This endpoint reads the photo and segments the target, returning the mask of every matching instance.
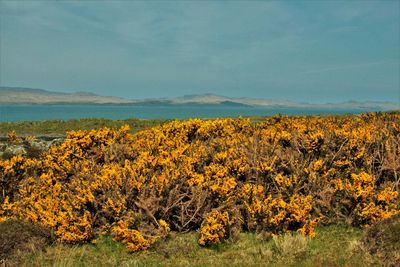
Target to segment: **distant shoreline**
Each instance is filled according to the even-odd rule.
[[[136,99],[129,99],[112,96],[103,96],[85,92],[70,93],[49,91],[41,89],[24,88],[14,87],[3,87],[0,87],[0,105],[82,105],[105,106],[133,106],[137,107],[150,106],[157,106],[180,107],[187,105],[196,106],[215,107],[220,106],[258,108],[285,108],[290,109],[294,108],[301,109],[333,109],[337,110],[344,109],[360,109],[361,111],[372,110],[385,110],[400,109],[400,103],[396,103],[388,101],[348,101],[336,103],[307,103],[294,101],[284,100],[241,97],[229,97],[213,94],[185,95],[180,97],[168,98]]]
[[[319,108],[304,107],[300,108],[282,107],[277,106],[273,107],[260,107],[229,105],[206,104],[199,105],[191,104],[169,105],[120,105],[92,104],[88,105],[80,104],[48,104],[44,105],[36,104],[19,104],[17,105],[0,105],[0,121],[5,122],[37,121],[56,120],[76,120],[88,118],[101,118],[115,120],[124,120],[132,118],[165,120],[166,119],[178,119],[201,118],[206,119],[215,118],[238,117],[267,116],[271,116],[280,114],[285,115],[296,115],[300,116],[309,115],[317,115],[358,114],[368,112],[382,112],[386,111],[379,108],[335,108],[331,107]]]
[[[201,103],[195,102],[181,103],[159,102],[148,102],[126,103],[103,103],[81,102],[54,102],[44,103],[26,102],[4,103],[0,102],[0,106],[73,106],[95,106],[130,107],[130,106],[137,107],[179,107],[192,106],[208,108],[209,107],[238,107],[260,109],[287,109],[320,110],[360,110],[360,112],[366,112],[400,110],[400,105],[398,109],[388,108],[383,108],[379,106],[365,106],[353,105],[344,106],[333,104],[320,104],[288,105],[279,104],[263,105],[250,105],[227,101],[229,102],[217,103]]]

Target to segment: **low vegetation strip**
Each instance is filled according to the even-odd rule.
[[[77,245],[57,244],[50,247],[45,251],[26,255],[19,265],[24,266],[113,266],[227,266],[313,266],[317,267],[322,266],[381,266],[382,262],[363,252],[361,241],[363,234],[361,229],[354,227],[341,225],[316,228],[317,236],[312,239],[296,234],[282,234],[279,239],[262,240],[253,233],[240,233],[233,242],[222,243],[205,248],[198,246],[196,233],[183,233],[174,235],[159,243],[147,251],[132,254],[121,244],[114,241],[109,237],[100,237],[96,245],[90,244]]]
[[[119,128],[125,125],[129,125],[130,129],[130,133],[134,133],[140,130],[164,123],[168,120],[144,120],[136,119],[118,120],[89,118],[87,119],[65,120],[30,121],[14,122],[0,122],[0,142],[2,137],[6,137],[9,132],[13,131],[17,132],[21,136],[30,136],[32,135],[45,137],[53,137],[57,138],[65,135],[67,131],[78,130],[87,130],[98,129],[106,127],[111,128]]]
[[[275,116],[254,124],[248,119],[231,119],[174,121],[146,129],[135,134],[129,133],[129,125],[116,130],[108,129],[69,131],[63,143],[54,145],[40,156],[31,158],[20,156],[0,161],[0,220],[21,219],[52,229],[56,238],[65,243],[95,243],[98,238],[109,235],[126,246],[129,251],[146,250],[155,246],[174,232],[199,232],[198,243],[202,246],[213,246],[227,240],[233,240],[241,232],[255,233],[265,238],[282,234],[294,233],[312,238],[316,235],[315,226],[340,222],[357,227],[370,226],[399,213],[400,114],[381,114],[369,113],[358,116],[344,117],[297,117]]]

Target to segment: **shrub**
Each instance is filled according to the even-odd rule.
[[[312,237],[316,234],[314,229],[318,222],[325,223],[344,221],[360,227],[372,225],[399,213],[399,171],[396,159],[400,158],[399,140],[400,136],[400,114],[366,114],[352,117],[297,117],[277,116],[268,118],[262,123],[254,124],[246,119],[230,119],[174,121],[133,134],[129,134],[129,127],[125,126],[117,130],[106,128],[88,131],[70,131],[63,143],[56,144],[37,158],[30,159],[20,156],[0,161],[0,222],[12,218],[27,220],[51,229],[59,240],[69,243],[91,242],[100,235],[110,234],[134,251],[148,248],[158,240],[166,237],[169,231],[201,231],[199,243],[205,245],[220,242],[231,236],[232,230],[272,234],[297,233]]]

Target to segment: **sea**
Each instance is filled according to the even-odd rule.
[[[198,118],[246,117],[247,116],[270,116],[279,114],[286,115],[315,115],[338,114],[357,114],[369,111],[380,111],[378,110],[344,109],[302,108],[259,107],[241,106],[217,105],[164,105],[160,104],[148,105],[107,105],[79,104],[70,105],[66,104],[58,105],[40,105],[30,104],[8,105],[0,104],[0,122],[7,122],[35,121],[52,120],[66,120],[88,118],[100,118],[120,120],[133,118],[144,119],[175,119]]]

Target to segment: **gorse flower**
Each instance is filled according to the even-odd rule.
[[[200,238],[198,243],[203,246],[220,243],[224,239],[226,239],[229,235],[229,227],[232,223],[229,218],[228,212],[224,212],[222,213],[216,210],[215,210],[208,214],[200,229]]]

